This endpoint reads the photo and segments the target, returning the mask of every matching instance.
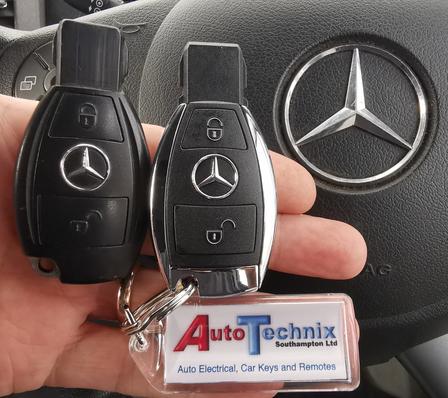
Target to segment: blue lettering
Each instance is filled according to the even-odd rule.
[[[325,338],[336,338],[335,333],[334,335],[334,331],[335,327],[333,326],[331,327],[324,327],[326,333]]]
[[[293,323],[289,323],[289,331],[290,339],[301,339],[301,330],[299,327],[295,327]]]
[[[283,340],[287,339],[288,335],[287,334],[287,329],[283,327],[280,327],[276,329],[276,337],[281,340]]]
[[[237,324],[241,326],[246,325],[248,326],[249,346],[249,355],[260,355],[260,325],[269,325],[271,322],[271,317],[268,315],[258,315],[256,316],[237,316]]]
[[[272,340],[274,337],[274,330],[271,328],[266,328],[262,331],[262,335],[264,339],[268,340]]]
[[[321,323],[319,322],[317,322],[317,328],[316,326],[317,334],[317,338],[320,339],[322,338],[321,331]]]
[[[314,339],[315,337],[314,329],[311,327],[305,327],[303,328],[304,332],[304,339],[308,339],[309,338]]]

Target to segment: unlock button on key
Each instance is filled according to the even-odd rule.
[[[88,221],[82,220],[74,220],[70,221],[70,226],[71,230],[77,234],[83,234],[87,233],[89,225]]]
[[[128,198],[91,198],[56,196],[39,196],[38,202],[39,222],[39,237],[42,244],[53,246],[82,247],[115,246],[121,245],[124,239],[128,209]]]
[[[246,253],[251,253],[254,251],[256,231],[256,206],[252,205],[232,206],[197,206],[177,205],[174,210],[176,251],[180,254],[205,254],[212,255]]]
[[[227,223],[230,224],[233,228],[235,231],[236,227],[236,226],[235,222],[231,219],[225,219],[221,224],[220,229],[214,230],[206,230],[206,238],[209,244],[215,245],[220,244],[223,239],[224,230],[223,232],[224,225]]]
[[[206,238],[209,243],[214,245],[219,244],[222,240],[222,230],[207,230],[206,233]]]
[[[90,223],[92,223],[92,220],[96,220],[98,222],[102,221],[103,217],[101,212],[98,210],[90,210],[85,214],[84,219],[80,220],[72,220],[69,222],[70,228],[76,235],[83,235],[87,233],[89,229]]]

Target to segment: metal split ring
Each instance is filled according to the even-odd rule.
[[[118,311],[123,317],[122,330],[129,335],[135,335],[140,345],[145,345],[146,341],[141,333],[154,321],[158,322],[162,320],[177,308],[185,303],[198,289],[198,284],[196,280],[192,278],[183,279],[178,281],[175,287],[174,291],[167,289],[159,293],[138,307],[136,310],[132,311],[130,307],[131,295],[135,274],[131,273],[129,277],[121,281],[121,284],[118,295]]]

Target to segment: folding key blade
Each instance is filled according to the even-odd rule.
[[[148,226],[147,200],[150,164],[142,129],[135,112],[120,88],[127,66],[127,54],[119,29],[67,20],[61,23],[56,36],[55,51],[57,69],[56,84],[39,104],[28,126],[17,164],[15,184],[15,196],[18,227],[24,250],[28,256],[39,259],[46,258],[53,260],[62,283],[88,283],[103,282],[128,276],[137,258]]]
[[[224,296],[258,290],[266,272],[274,235],[276,216],[276,196],[274,176],[268,151],[252,115],[244,104],[245,64],[239,45],[227,44],[188,43],[181,62],[181,77],[183,88],[182,102],[172,116],[157,153],[153,174],[150,204],[153,236],[158,259],[172,289],[179,278],[194,276],[199,282],[199,288],[201,296]]]

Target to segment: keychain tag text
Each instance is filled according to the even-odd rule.
[[[347,391],[355,389],[359,384],[359,363],[357,327],[351,298],[343,294],[309,295],[290,295],[278,296],[263,294],[251,294],[242,296],[218,299],[206,299],[193,296],[188,302],[169,313],[165,319],[153,322],[143,333],[149,344],[142,349],[133,335],[129,346],[131,355],[150,384],[158,390],[165,392],[224,392],[234,389],[240,391],[320,391],[331,390]]]

